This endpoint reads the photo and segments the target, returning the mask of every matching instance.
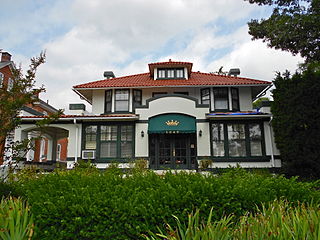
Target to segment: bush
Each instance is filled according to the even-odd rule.
[[[31,239],[33,232],[33,219],[28,206],[23,200],[19,199],[15,199],[10,197],[9,199],[2,199],[0,203],[0,239],[17,239],[22,240],[27,239]]]
[[[223,174],[219,176],[181,173],[168,173],[163,176],[159,176],[152,172],[144,171],[140,173],[136,171],[132,176],[113,171],[100,172],[64,171],[49,174],[38,179],[30,179],[16,184],[17,190],[20,194],[26,197],[31,205],[36,224],[35,233],[35,239],[138,239],[150,231],[157,232],[157,225],[161,229],[165,229],[164,223],[173,224],[172,214],[176,216],[183,221],[187,220],[188,213],[198,209],[203,216],[207,217],[210,209],[212,208],[212,219],[217,220],[226,214],[233,214],[238,218],[247,212],[256,209],[256,205],[260,205],[276,199],[285,198],[292,202],[320,202],[320,193],[315,189],[320,183],[308,183],[298,182],[295,178],[287,179],[281,176],[270,176],[260,175],[236,169]]]
[[[145,238],[149,240],[163,239],[176,240],[191,240],[195,239],[210,240],[236,239],[243,240],[268,239],[282,240],[293,239],[303,239],[318,240],[320,235],[320,211],[319,206],[311,206],[303,204],[293,207],[289,202],[280,200],[267,205],[263,204],[256,214],[250,213],[240,217],[240,221],[235,221],[232,215],[226,216],[215,222],[211,221],[212,213],[212,208],[206,222],[202,221],[199,215],[199,211],[189,215],[187,224],[180,223],[179,218],[175,217],[176,222],[175,227],[167,225],[167,233],[160,232],[156,234],[151,233]]]

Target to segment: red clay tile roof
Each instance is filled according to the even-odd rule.
[[[172,79],[154,80],[150,75],[150,73],[146,73],[127,76],[115,78],[96,81],[78,85],[72,87],[76,89],[89,88],[103,88],[132,87],[149,87],[182,86],[211,86],[218,85],[216,86],[235,85],[270,85],[272,82],[265,81],[246,78],[229,76],[219,75],[208,73],[192,72],[189,79]]]

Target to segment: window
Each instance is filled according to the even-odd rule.
[[[224,129],[223,124],[219,123],[215,123],[217,124],[212,124],[212,142],[213,156],[217,157],[219,156],[223,156],[225,155],[224,144]]]
[[[187,95],[188,97],[189,93],[187,92],[174,92],[174,94],[176,94]]]
[[[240,110],[239,103],[239,98],[238,89],[236,88],[231,88],[231,92],[232,106],[232,110],[234,111],[238,111]]]
[[[204,89],[201,89],[201,104],[210,104],[210,89],[208,88]]]
[[[115,125],[111,126],[101,126],[100,139],[100,157],[102,158],[113,157],[117,157],[117,126]]]
[[[229,156],[232,157],[242,157],[246,156],[246,144],[245,129],[245,125],[243,124],[228,124],[227,126],[228,134],[228,138]]]
[[[113,160],[123,158],[133,158],[134,134],[133,125],[125,125],[111,124],[109,125],[103,125],[89,126],[85,127],[85,131],[84,148],[87,150],[96,150],[97,154],[96,155],[96,160],[104,159],[108,159]]]
[[[129,90],[125,90],[121,89],[115,91],[115,111],[129,111]]]
[[[223,110],[227,110],[229,109],[228,104],[228,88],[215,88],[213,89],[214,99],[214,105],[215,111]]]
[[[88,150],[95,150],[96,148],[97,128],[97,126],[87,126],[85,129],[85,149]]]
[[[158,79],[178,79],[185,78],[184,73],[184,69],[182,68],[169,68],[165,69],[158,69]]]
[[[166,92],[153,92],[152,95],[152,97],[156,97],[165,95],[168,93]]]
[[[57,144],[57,160],[60,161],[61,159],[61,144]]]
[[[134,108],[138,106],[141,106],[142,104],[142,91],[140,90],[133,90],[133,106]]]
[[[105,112],[111,112],[112,110],[112,90],[107,90],[105,93]]]
[[[251,156],[262,156],[262,138],[261,129],[259,124],[249,124],[249,132],[250,144]]]
[[[265,150],[263,146],[264,140],[262,128],[262,123],[251,122],[245,123],[238,122],[224,123],[211,123],[211,133],[212,155],[214,157],[227,158],[240,157],[261,157],[265,155]]]
[[[8,83],[7,90],[10,91],[12,90],[14,82],[13,81],[10,77],[8,80]]]
[[[4,79],[4,74],[0,72],[0,88],[2,88]]]

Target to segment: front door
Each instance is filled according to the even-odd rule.
[[[150,144],[149,148],[150,152],[150,167],[156,169],[195,169],[196,165],[196,141],[195,134],[150,134],[150,138],[149,140]]]

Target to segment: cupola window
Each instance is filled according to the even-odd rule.
[[[158,79],[180,79],[185,78],[184,73],[184,68],[167,68],[165,69],[158,69]]]

